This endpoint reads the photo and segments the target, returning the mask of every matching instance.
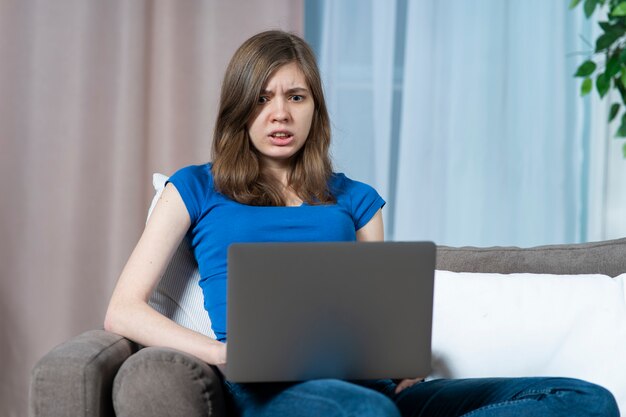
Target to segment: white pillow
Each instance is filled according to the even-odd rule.
[[[433,373],[431,377],[461,378],[478,377],[563,376],[578,378],[599,384],[610,390],[617,399],[622,413],[626,412],[626,303],[624,283],[626,274],[613,278],[602,275],[495,274],[479,273],[457,273],[446,271],[436,271],[433,328]]]
[[[204,308],[202,291],[199,285],[200,276],[197,264],[186,237],[181,243],[174,254],[172,259],[149,301],[150,305],[158,311],[181,325],[213,338],[215,337],[208,314]],[[168,177],[156,172],[153,176],[153,184],[156,192],[149,210],[149,217],[163,190]]]

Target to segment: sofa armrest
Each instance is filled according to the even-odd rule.
[[[113,389],[113,402],[118,416],[142,416],[161,417],[174,416],[197,417],[224,417],[226,413],[225,399],[222,387],[222,379],[217,370],[195,356],[169,348],[157,347],[146,347],[123,363],[115,379]]]
[[[124,361],[138,349],[137,345],[121,336],[102,330],[92,330],[75,337],[53,349],[40,360],[32,370],[29,397],[29,413],[31,417],[73,416],[114,417],[112,402],[112,388],[115,375]]]

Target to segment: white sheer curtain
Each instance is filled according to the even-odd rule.
[[[481,0],[363,1],[307,2],[306,33],[317,47],[334,125],[334,155],[337,168],[376,187],[388,201],[386,217],[388,238],[398,240],[431,239],[443,245],[530,245],[573,242],[613,237],[589,225],[599,216],[607,217],[608,209],[594,198],[599,192],[605,200],[606,178],[590,182],[589,173],[605,164],[604,155],[592,156],[590,140],[603,115],[590,119],[591,103],[578,97],[579,83],[572,76],[583,57],[575,52],[590,50],[581,37],[589,38],[591,24],[582,15],[581,10],[569,11],[566,2]]]
[[[395,2],[377,2],[364,6],[367,2],[355,4],[344,2],[324,2],[322,19],[320,67],[324,77],[326,94],[336,139],[333,144],[333,155],[339,169],[349,169],[352,176],[373,184],[384,197],[389,195],[388,163],[390,154],[390,141],[377,138],[388,138],[391,131],[393,93]]]
[[[581,239],[581,214],[583,209],[582,132],[576,128],[576,114],[582,103],[576,97],[576,82],[571,76],[577,63],[566,55],[576,50],[577,28],[569,23],[575,20],[564,4],[541,1],[520,2],[485,0],[469,2],[440,0],[429,2],[409,2],[408,14],[407,47],[402,126],[400,139],[398,197],[396,201],[396,222],[401,225],[395,238],[405,239],[419,236],[449,244],[517,244],[522,245],[577,241]]]

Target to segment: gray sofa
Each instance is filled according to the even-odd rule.
[[[29,416],[141,416],[226,416],[225,405],[220,379],[212,367],[190,355],[164,348],[143,348],[120,336],[101,330],[91,330],[56,347],[41,359],[32,370],[29,405]],[[437,269],[461,272],[490,272],[506,274],[520,272],[555,274],[603,274],[613,277],[626,272],[626,238],[608,241],[582,244],[545,246],[530,248],[503,247],[483,248],[466,247],[458,248],[439,246],[437,256]]]

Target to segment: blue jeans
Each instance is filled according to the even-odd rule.
[[[238,384],[226,382],[226,397],[229,415],[244,417],[294,416],[322,416],[326,417],[373,416],[397,417],[402,416],[437,417],[521,417],[528,416],[557,417],[619,417],[619,411],[613,395],[602,387],[576,379],[564,378],[487,378],[482,379],[436,380],[419,383],[406,389],[399,394],[394,394],[395,384],[390,380],[382,380],[350,382],[330,379],[291,383]]]

